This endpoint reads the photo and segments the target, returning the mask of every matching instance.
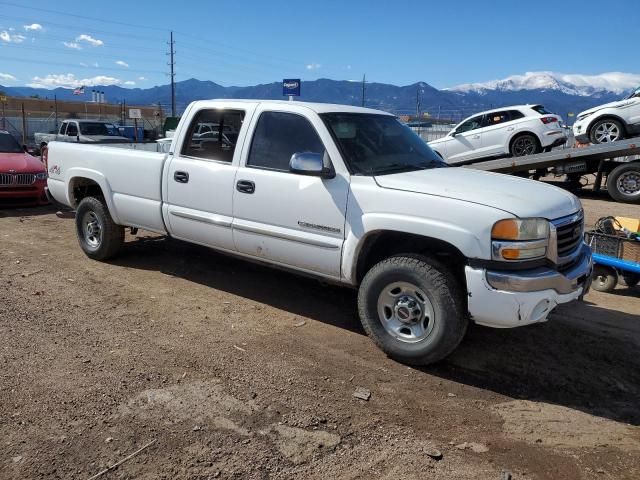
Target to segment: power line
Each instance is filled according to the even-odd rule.
[[[0,1],[0,5],[4,5],[24,9],[31,11],[39,11],[58,15],[62,15],[86,20],[90,20],[104,23],[108,23],[131,27],[138,28],[144,28],[154,30],[162,31],[166,32],[167,29],[158,27],[116,21],[97,18],[95,17],[86,16],[57,11],[38,7],[26,6],[9,2],[4,2]]]
[[[71,67],[98,70],[108,70],[121,72],[125,71],[121,68],[97,67],[86,65],[79,65],[68,63],[58,62],[54,62],[42,60],[38,60],[38,64],[44,64],[56,66]],[[33,60],[29,59],[20,58],[12,57],[0,56],[0,59],[10,61],[33,64]],[[160,74],[165,73],[161,71],[151,70],[130,69],[125,70],[129,72],[146,73],[151,73]]]

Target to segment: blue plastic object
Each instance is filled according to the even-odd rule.
[[[640,274],[640,263],[633,262],[616,258],[614,257],[594,253],[592,254],[594,263],[612,267],[622,271],[635,273]]]

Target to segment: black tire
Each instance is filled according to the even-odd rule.
[[[464,297],[461,287],[448,269],[434,259],[422,256],[405,255],[392,257],[379,262],[365,275],[358,292],[358,307],[360,319],[366,332],[376,345],[390,357],[404,363],[414,365],[426,365],[442,360],[455,350],[465,335],[468,324]],[[423,308],[426,319],[414,322],[422,325],[427,332],[426,336],[410,340],[406,331],[401,333],[402,329],[409,330],[402,321],[396,320],[396,324],[401,325],[399,333],[393,334],[388,330],[390,323],[384,319],[386,307],[382,307],[383,314],[379,313],[381,299],[387,290],[399,284],[410,284],[416,291],[416,298],[419,302],[421,295],[425,296]],[[395,309],[405,296],[398,293]],[[389,309],[390,315],[394,311]]]
[[[512,157],[518,157],[540,153],[541,147],[539,140],[534,134],[527,133],[518,135],[512,139],[510,146],[510,153]]]
[[[640,274],[635,273],[631,272],[625,272],[621,274],[621,275],[623,282],[626,286],[630,288],[634,287],[640,283]]]
[[[102,198],[90,197],[82,199],[76,210],[76,231],[78,240],[81,247],[85,254],[91,259],[103,261],[113,257],[118,253],[124,242],[124,227],[115,224]]]
[[[615,201],[626,203],[640,203],[640,162],[635,161],[628,163],[622,164],[612,170],[607,177],[607,192]]]
[[[618,274],[615,269],[602,265],[596,264],[594,267],[592,277],[592,288],[597,291],[602,292],[610,292],[614,290],[618,282]]]
[[[621,140],[625,138],[625,130],[623,125],[620,121],[610,118],[605,118],[600,120],[599,120],[592,124],[589,130],[589,138],[592,144],[608,143]]]

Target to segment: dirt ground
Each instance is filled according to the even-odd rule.
[[[0,479],[89,478],[150,443],[155,442],[100,479],[234,478],[239,479],[507,479],[510,472],[513,479],[638,479],[640,475],[640,290],[620,287],[612,294],[589,293],[585,302],[558,308],[548,323],[508,331],[473,327],[457,352],[445,362],[425,369],[409,368],[386,358],[364,335],[357,318],[354,292],[229,258],[202,248],[141,233],[129,238],[124,254],[108,264],[86,259],[75,240],[72,214],[56,216],[57,206],[0,211]],[[619,205],[596,196],[584,199],[588,223],[613,213],[640,217],[640,206]],[[368,402],[352,396],[358,386],[372,391]]]

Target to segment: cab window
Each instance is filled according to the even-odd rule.
[[[68,136],[77,136],[78,134],[78,129],[77,124],[73,123],[69,123],[67,127],[66,134]]]
[[[182,155],[210,160],[225,162],[232,162],[239,134],[244,118],[245,112],[238,110],[227,110],[205,109],[196,114],[189,128],[181,150]]]
[[[67,123],[63,122],[60,127],[59,130],[59,134],[61,135],[65,135],[65,131],[67,126]]]
[[[324,146],[315,129],[307,119],[297,114],[278,112],[263,112],[259,118],[252,141],[251,148],[247,162],[247,166],[258,168],[282,171],[289,171],[290,159],[294,153],[309,152],[323,154],[325,150]]]

